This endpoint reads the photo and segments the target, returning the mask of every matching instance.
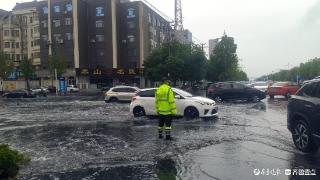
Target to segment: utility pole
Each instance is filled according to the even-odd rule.
[[[175,20],[174,29],[177,30],[181,30],[185,29],[183,27],[183,22],[182,9],[182,5],[181,0],[175,0]]]

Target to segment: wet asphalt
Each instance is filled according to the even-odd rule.
[[[31,163],[21,169],[19,179],[49,179],[56,180],[60,179],[75,180],[81,179],[85,180],[104,179],[108,180],[127,179],[188,179],[244,180],[259,179],[299,180],[320,179],[320,153],[312,154],[304,154],[295,149],[291,136],[286,126],[287,104],[286,99],[264,100],[259,103],[230,102],[219,104],[219,118],[213,119],[201,119],[187,120],[183,118],[175,119],[173,125],[173,141],[158,140],[157,135],[157,119],[153,117],[134,118],[129,112],[129,103],[116,103],[106,104],[101,96],[80,96],[74,95],[66,97],[52,97],[32,99],[0,99],[0,143],[6,143],[32,157]],[[285,169],[293,170],[306,169],[315,170],[319,176],[285,175]]]

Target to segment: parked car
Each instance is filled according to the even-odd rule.
[[[46,88],[42,87],[38,87],[36,88],[32,88],[31,91],[32,94],[38,96],[42,96],[46,97],[47,95],[48,92],[49,94],[49,90]]]
[[[105,93],[105,101],[106,103],[111,102],[126,101],[130,102],[133,96],[137,95],[136,94],[140,89],[136,87],[128,86],[117,86],[110,89],[110,90]]]
[[[218,108],[213,100],[203,97],[198,96],[194,96],[187,92],[176,88],[172,88],[175,96],[175,101],[177,109],[177,116],[183,116],[187,118],[198,118],[213,117],[218,115]],[[155,107],[155,94],[156,88],[152,88],[148,89],[144,89],[137,93],[137,95],[133,97],[130,106],[130,111],[135,117],[144,116],[152,116],[157,114]]]
[[[75,85],[68,85],[67,88],[67,92],[73,93],[74,92],[79,92],[79,88]]]
[[[261,91],[266,92],[268,88],[268,82],[267,82],[261,81],[263,82],[254,82],[253,87]]]
[[[56,87],[54,86],[48,86],[47,89],[50,93],[56,93]]]
[[[297,83],[291,82],[277,82],[268,88],[267,93],[270,97],[271,99],[275,98],[273,97],[278,95],[282,96],[286,96],[284,97],[289,98],[297,92],[300,88],[300,87]]]
[[[216,102],[220,102],[228,100],[243,100],[255,102],[259,102],[261,100],[266,98],[266,94],[263,92],[254,88],[246,86],[246,85],[236,82],[221,82],[210,85],[210,86],[207,91],[207,97],[208,97],[216,101]]]
[[[31,93],[26,90],[14,90],[3,94],[2,97],[7,98],[33,98],[37,97],[35,95]]]
[[[292,138],[295,145],[298,149],[304,152],[315,152],[318,148],[320,144],[320,79],[311,81],[303,86],[289,101],[288,106],[288,113],[287,124],[288,128],[292,134]]]

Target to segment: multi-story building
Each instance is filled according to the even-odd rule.
[[[17,3],[13,10],[5,17],[3,27],[2,25],[3,31],[3,52],[8,55],[9,55],[10,59],[16,62],[16,66],[18,66],[20,61],[24,58],[32,59],[33,64],[36,66],[40,66],[40,48],[39,43],[40,39],[39,26],[38,14],[36,10],[36,2],[30,2],[28,3],[20,3],[22,4]]]
[[[40,25],[41,43],[40,41],[41,57],[41,70],[39,70],[38,75],[42,80],[42,85],[46,85],[51,84],[52,74],[50,74],[48,60],[51,55],[66,59],[67,65],[67,70],[63,75],[67,80],[69,84],[76,84],[76,68],[87,66],[87,43],[88,45],[87,36],[87,28],[86,24],[87,12],[85,4],[86,2],[82,0],[52,0],[50,1],[42,1],[38,2],[38,8]]]
[[[3,52],[3,44],[4,46],[3,41],[3,25],[5,21],[5,19],[8,14],[8,12],[4,10],[0,9],[0,52]]]
[[[4,51],[16,59],[20,59],[25,55],[33,59],[34,65],[39,66],[37,74],[40,79],[40,85],[45,86],[51,84],[52,74],[50,74],[48,60],[51,55],[55,55],[66,58],[67,63],[67,71],[62,76],[68,80],[68,84],[77,84],[82,88],[86,88],[125,83],[145,87],[146,83],[143,77],[143,65],[148,56],[153,49],[168,41],[171,29],[169,20],[165,18],[153,7],[142,1],[112,0],[51,0],[17,4],[11,14],[4,32]],[[20,43],[17,48],[17,43]]]
[[[219,43],[220,39],[218,38],[214,39],[210,39],[209,42],[209,56],[213,55],[213,52],[217,44]]]

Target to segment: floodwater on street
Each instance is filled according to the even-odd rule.
[[[286,126],[287,104],[286,99],[265,100],[259,103],[225,103],[219,104],[219,119],[204,119],[187,120],[183,118],[175,119],[173,125],[173,134],[174,140],[170,142],[157,139],[157,119],[148,117],[134,118],[129,111],[129,103],[114,103],[106,104],[101,98],[72,96],[74,97],[53,97],[34,99],[0,99],[0,143],[6,143],[27,154],[32,158],[31,162],[21,170],[19,179],[66,179],[70,180],[117,179],[211,179],[224,180],[259,179],[300,180],[319,179],[319,176],[288,176],[284,174],[285,169],[315,169],[320,177],[320,153],[310,155],[304,154],[295,149],[291,136]],[[281,174],[275,175],[261,174],[263,169],[268,170],[276,169]],[[259,175],[255,175],[256,171],[259,170]]]

